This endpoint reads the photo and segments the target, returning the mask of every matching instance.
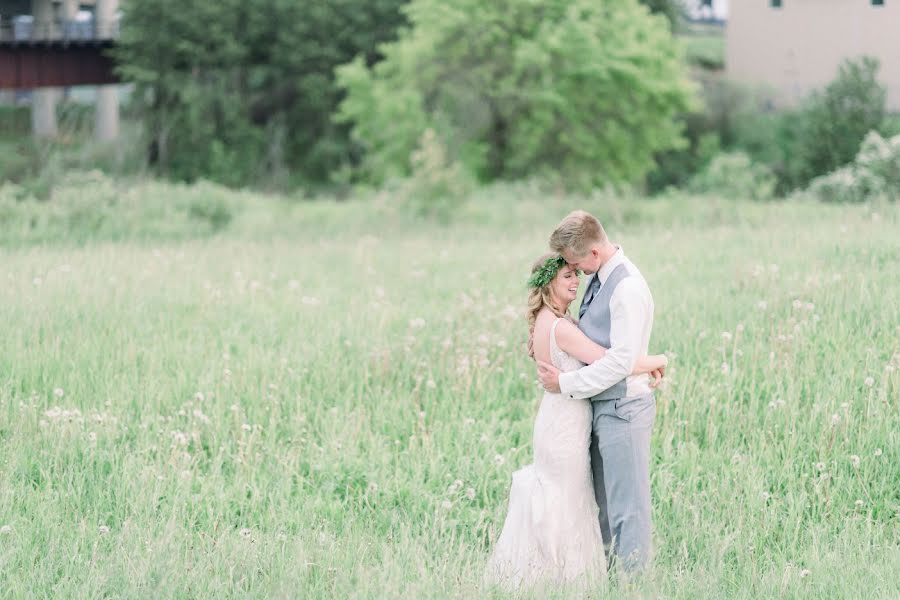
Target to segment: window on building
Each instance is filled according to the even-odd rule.
[[[782,6],[782,0],[770,0],[770,6],[774,8],[781,8]]]
[[[871,4],[874,6],[883,6],[884,4],[884,0],[872,0]]]

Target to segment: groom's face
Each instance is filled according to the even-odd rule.
[[[588,253],[582,256],[577,255],[569,249],[564,250],[561,254],[565,261],[573,268],[580,270],[589,275],[597,272],[600,268],[602,264],[599,251],[595,248],[591,248]]]

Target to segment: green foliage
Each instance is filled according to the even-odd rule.
[[[694,74],[700,86],[700,107],[679,117],[687,143],[682,147],[659,153],[655,156],[656,166],[648,175],[646,182],[648,191],[655,193],[671,186],[678,187],[685,186],[694,175],[700,172],[721,149],[731,147],[736,137],[735,131],[741,115],[749,110],[752,96],[745,88],[731,83],[716,74],[701,71]]]
[[[248,199],[238,193],[208,182],[199,182],[189,187],[180,185],[166,186],[157,183],[143,184],[112,179],[96,171],[67,171],[51,188],[7,184],[0,186],[0,236],[5,244],[65,242],[78,244],[93,241],[128,239],[178,239],[204,237],[226,229],[235,217],[247,208]]]
[[[507,0],[499,2],[415,0],[406,9],[411,25],[396,42],[381,46],[385,59],[368,69],[360,59],[338,69],[338,80],[347,95],[340,107],[338,121],[353,124],[353,136],[364,152],[360,173],[375,184],[410,172],[409,157],[425,128],[434,128],[452,156],[481,179],[518,178],[537,174],[558,178],[570,186],[588,187],[599,184],[637,181],[652,167],[652,153],[681,145],[680,129],[673,117],[690,106],[692,89],[685,76],[680,49],[663,18],[652,16],[634,1]]]
[[[653,13],[660,14],[666,17],[670,24],[674,27],[684,15],[684,8],[681,0],[640,0],[641,4],[647,6]]]
[[[330,173],[352,159],[347,128],[335,125],[331,117],[340,96],[333,80],[333,68],[362,53],[368,63],[377,59],[376,44],[392,38],[402,19],[399,9],[404,0],[374,0],[362,6],[358,0],[336,0],[323,3],[274,0],[258,8],[237,0],[148,0],[124,5],[123,29],[116,53],[124,79],[136,84],[136,98],[148,133],[147,146],[151,164],[160,172],[177,179],[192,180],[203,176],[233,186],[251,183],[282,187],[291,183],[291,176],[314,181],[327,181]]]
[[[412,167],[411,175],[400,184],[398,194],[412,213],[446,223],[459,211],[473,187],[471,179],[459,163],[448,159],[445,147],[432,129],[426,129],[421,138],[419,146],[413,153],[410,159]]]
[[[766,166],[776,177],[775,194],[785,195],[796,189],[805,187],[812,178],[827,173],[852,160],[865,134],[870,130],[889,131],[891,121],[885,112],[885,91],[875,78],[878,62],[865,58],[858,61],[848,61],[841,66],[838,77],[823,90],[813,94],[795,109],[774,110],[763,94],[735,84],[710,73],[700,75],[703,92],[704,110],[682,116],[688,141],[686,148],[657,154],[657,168],[647,179],[649,190],[654,192],[673,185],[682,185],[706,167],[712,154],[718,150],[743,152],[755,163]]]
[[[878,132],[872,131],[865,138],[853,163],[842,167],[827,175],[816,178],[810,184],[809,191],[820,200],[826,202],[862,202],[880,199],[895,201],[900,197],[900,134],[888,139],[883,138]]]
[[[713,34],[699,35],[685,35],[681,37],[686,46],[686,58],[690,64],[703,69],[715,71],[722,71],[725,67],[725,38],[721,31]]]
[[[886,88],[877,81],[878,62],[875,58],[866,57],[857,61],[847,61],[841,65],[837,78],[821,92],[813,94],[800,111],[800,126],[795,150],[797,154],[796,184],[804,184],[815,177],[829,172],[852,161],[865,135],[872,130],[878,130],[882,127],[886,112]]]
[[[752,157],[754,161],[768,165],[778,178],[778,192],[784,194],[792,190],[804,187],[814,178],[831,172],[853,160],[865,135],[872,130],[883,131],[889,127],[889,121],[886,117],[886,91],[876,78],[878,63],[874,59],[864,58],[857,61],[846,61],[840,68],[837,78],[823,90],[814,93],[797,108],[775,112],[760,110],[757,103],[747,104],[745,109],[738,112],[734,121],[733,141],[728,147],[740,149]]]
[[[527,282],[527,286],[531,288],[542,288],[550,283],[556,275],[562,266],[566,264],[565,259],[561,256],[552,256],[546,260],[542,266],[530,276]]]
[[[689,190],[697,193],[714,194],[730,199],[742,199],[767,200],[772,198],[775,190],[776,181],[774,176],[766,166],[755,163],[745,154],[740,152],[718,154],[702,171],[693,177],[689,186]]]

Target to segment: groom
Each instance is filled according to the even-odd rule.
[[[647,354],[653,319],[654,305],[648,285],[639,271],[618,246],[611,244],[599,220],[585,211],[574,211],[562,220],[550,237],[550,247],[564,258],[568,264],[591,275],[579,312],[579,327],[593,342],[610,349],[603,358],[577,371],[562,373],[552,365],[539,362],[539,375],[544,388],[572,399],[591,399],[593,409],[592,436],[590,450],[595,494],[603,538],[607,548],[612,547],[619,564],[630,574],[646,567],[651,552],[650,453],[650,437],[656,413],[655,399],[647,375],[629,376],[638,357]]]

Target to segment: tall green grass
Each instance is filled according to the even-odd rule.
[[[530,435],[539,391],[525,350],[524,280],[557,220],[576,206],[595,212],[644,273],[654,293],[657,313],[651,348],[672,356],[654,430],[652,478],[656,556],[651,573],[632,589],[610,584],[597,597],[698,598],[896,598],[900,593],[898,370],[900,366],[900,243],[896,205],[825,206],[797,203],[761,204],[675,197],[653,200],[557,196],[523,186],[483,190],[451,227],[434,226],[394,211],[390,198],[302,203],[210,188],[110,182],[109,197],[134,212],[106,208],[105,225],[86,233],[69,219],[39,221],[53,205],[32,205],[38,225],[9,217],[0,258],[0,574],[0,597],[466,598],[503,595],[480,587],[481,570],[504,519],[511,471],[531,461]],[[216,231],[181,207],[216,193],[233,217]],[[174,205],[170,218],[137,216]]]

